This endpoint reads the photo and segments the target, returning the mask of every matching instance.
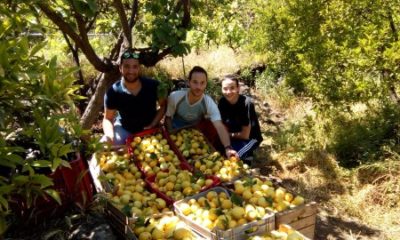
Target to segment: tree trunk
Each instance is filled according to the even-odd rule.
[[[108,88],[116,81],[120,78],[120,74],[117,66],[114,66],[113,70],[104,73],[100,73],[101,75],[100,79],[96,88],[96,90],[86,108],[84,113],[81,118],[81,124],[84,129],[90,129],[96,121],[103,106],[104,96]]]
[[[400,106],[400,98],[397,93],[396,90],[396,89],[393,83],[390,83],[389,89],[390,95],[391,100],[396,103],[396,104]]]

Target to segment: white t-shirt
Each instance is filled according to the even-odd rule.
[[[209,119],[213,122],[216,121],[221,120],[221,116],[218,107],[211,97],[203,93],[203,97],[193,104],[190,104],[188,100],[188,90],[179,90],[171,93],[168,99],[168,103],[166,115],[167,117],[171,117],[174,122],[174,119],[179,117],[187,123],[190,124],[196,123],[199,120],[204,116],[205,118]],[[177,105],[179,105],[177,110]],[[206,111],[206,115],[204,115]],[[204,103],[201,102],[204,101]],[[206,109],[203,108],[206,107]]]

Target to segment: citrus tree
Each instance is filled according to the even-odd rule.
[[[168,55],[178,56],[188,52],[189,46],[185,43],[186,33],[190,28],[191,8],[189,0],[171,1],[166,0],[156,1],[150,1],[103,0],[99,1],[91,0],[63,0],[47,2],[36,0],[16,1],[8,2],[11,8],[21,8],[28,6],[32,14],[37,17],[42,29],[49,33],[55,29],[61,32],[69,45],[75,52],[75,61],[80,62],[79,56],[86,58],[91,65],[99,72],[95,85],[95,90],[81,118],[82,126],[86,129],[90,129],[97,118],[102,107],[104,94],[108,87],[120,77],[118,69],[118,58],[125,49],[130,48],[140,52],[141,62],[146,66],[153,66],[159,61]],[[95,48],[94,43],[88,35],[100,32],[110,34],[111,39],[106,47],[110,50],[104,56],[100,55],[100,50]]]
[[[398,30],[400,26],[399,1],[345,1],[341,0],[327,1],[320,0],[304,1],[293,0],[263,1],[256,0],[255,15],[255,21],[252,27],[252,49],[262,52],[267,54],[269,63],[275,72],[284,77],[287,83],[298,92],[305,93],[316,101],[337,105],[349,105],[356,102],[367,102],[372,99],[389,100],[399,104],[400,100],[398,95],[400,64],[398,53],[400,44],[398,36]]]
[[[39,196],[49,195],[60,203],[59,193],[50,187],[54,184],[47,175],[62,165],[68,167],[69,154],[79,151],[72,141],[78,140],[82,132],[79,126],[79,119],[75,112],[74,102],[80,97],[73,93],[79,88],[73,84],[75,80],[71,74],[77,69],[64,69],[57,66],[57,57],[47,60],[38,53],[47,42],[36,43],[30,39],[26,33],[33,29],[39,30],[40,26],[34,23],[35,16],[32,15],[30,9],[20,8],[10,9],[4,5],[0,5],[0,56],[0,106],[0,167],[1,171],[0,182],[0,234],[4,233],[7,227],[6,217],[11,213],[9,203],[22,198],[27,208],[31,207]]]

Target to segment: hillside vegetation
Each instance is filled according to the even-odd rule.
[[[271,84],[266,81],[266,72],[256,76],[255,87],[248,92],[256,101],[265,140],[258,151],[255,166],[261,169],[261,173],[281,178],[284,184],[319,204],[319,212],[315,239],[400,239],[400,187],[399,122],[399,111],[396,107],[388,108],[374,104],[369,106],[359,103],[351,105],[351,113],[335,109],[320,111],[310,98],[295,95],[290,88],[279,83]],[[218,77],[251,66],[251,59],[245,55],[235,55],[230,48],[222,47],[198,54],[193,53],[183,59],[187,68],[200,64],[209,70],[211,77]],[[178,78],[183,76],[182,59],[167,59],[158,66]],[[221,96],[217,87],[208,91],[215,96]]]

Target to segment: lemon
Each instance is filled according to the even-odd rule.
[[[291,203],[292,204],[296,206],[300,205],[304,203],[304,198],[301,196],[299,195],[295,197]]]
[[[191,239],[192,237],[192,233],[188,230],[183,228],[179,228],[174,231],[173,236],[174,240],[176,240]]]
[[[213,184],[213,180],[211,179],[206,179],[205,181],[205,185],[208,187],[212,185]]]
[[[209,191],[206,195],[207,199],[210,201],[218,196],[218,194],[214,191]]]
[[[252,194],[250,190],[247,189],[243,191],[242,196],[245,200],[250,200],[248,199],[252,198]]]
[[[244,217],[245,213],[245,209],[242,207],[236,206],[230,211],[231,215],[234,219],[239,220]]]
[[[227,199],[224,199],[223,201],[222,199],[221,206],[223,209],[228,209],[232,208],[232,204],[233,205],[231,201]]]
[[[143,226],[139,226],[141,227],[135,227],[134,229],[134,233],[138,236],[143,232],[145,231],[145,227]]]
[[[141,234],[140,232],[139,239],[140,240],[151,240],[152,238],[152,236],[150,232],[142,232]]]
[[[164,234],[160,229],[156,228],[154,228],[151,235],[152,237],[152,239],[156,240],[160,239],[164,239]]]
[[[181,203],[179,206],[179,208],[184,215],[186,216],[190,214],[191,212],[191,206],[190,208],[189,204],[185,203]]]
[[[125,194],[120,197],[120,201],[122,204],[126,204],[129,203],[130,199],[130,195],[126,194]]]

